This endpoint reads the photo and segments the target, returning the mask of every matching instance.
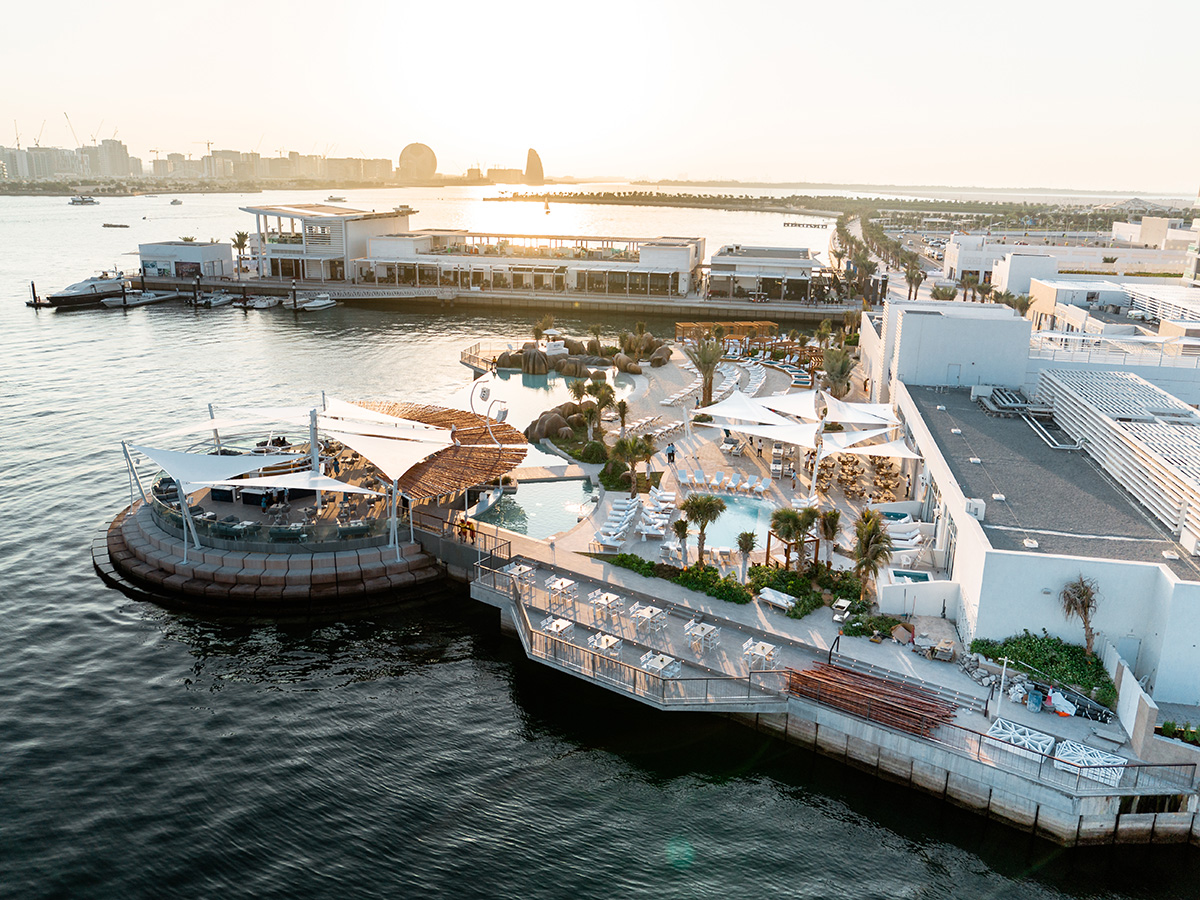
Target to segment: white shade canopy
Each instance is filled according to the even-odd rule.
[[[885,443],[860,446],[847,447],[843,452],[866,456],[885,457],[905,459],[922,459],[921,455],[910,449],[902,438]]]
[[[290,460],[301,458],[299,454],[264,454],[224,455],[182,452],[141,446],[129,445],[130,449],[152,460],[183,486],[185,491],[194,490],[194,486],[230,478]]]
[[[385,424],[397,429],[406,429],[424,431],[442,431],[446,430],[420,422],[383,413],[352,403],[334,398],[327,398],[324,410],[319,412],[319,419],[344,420],[355,422],[367,422]],[[344,424],[339,426],[342,430],[351,431],[356,430],[348,425]]]
[[[697,423],[714,427],[724,428],[741,434],[799,446],[808,449],[816,449],[815,437],[820,423],[792,423],[785,425],[723,425],[719,423]]]
[[[886,434],[891,429],[885,428],[858,431],[825,432],[822,437],[822,451],[824,456],[830,453],[846,451],[849,447],[868,439]]]
[[[294,428],[307,428],[309,421],[308,412],[291,418],[273,417],[226,416],[214,418],[200,418],[179,427],[153,435],[150,439],[157,440],[183,435],[208,433],[214,430],[239,432],[253,429],[263,431],[266,424],[285,425]]]
[[[327,437],[333,437],[345,433],[371,435],[386,439],[405,441],[441,441],[444,446],[453,443],[448,429],[421,427],[411,427],[402,420],[396,419],[398,424],[355,422],[318,416],[318,425]]]
[[[824,396],[827,406],[825,421],[846,424],[877,425],[885,424],[898,425],[898,421],[891,412],[890,407],[884,404],[846,403],[825,392]]]
[[[789,394],[759,398],[756,402],[772,410],[791,415],[810,421],[816,421],[820,418],[816,410],[816,406],[819,391],[814,389]]]
[[[724,400],[706,407],[695,409],[694,413],[705,413],[712,416],[754,423],[777,425],[785,425],[794,424],[787,419],[767,409],[757,401],[741,391],[736,391]]]
[[[414,466],[436,452],[453,444],[447,437],[428,440],[396,440],[382,437],[344,432],[326,431],[327,436],[337,440],[363,455],[392,481],[397,481]]]
[[[306,490],[329,492],[340,492],[383,496],[379,492],[346,483],[337,479],[307,470],[278,475],[234,480],[215,480],[204,483],[210,485],[236,487],[266,487],[279,489]]]

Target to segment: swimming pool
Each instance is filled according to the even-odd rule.
[[[573,479],[519,484],[516,494],[505,494],[497,504],[476,519],[480,522],[497,526],[542,540],[573,528],[583,514],[592,511],[593,486],[585,479]]]
[[[929,582],[931,578],[929,573],[910,570],[896,569],[892,569],[891,574],[894,582],[924,583]]]
[[[706,547],[727,547],[733,549],[737,548],[737,538],[740,533],[748,531],[756,533],[757,538],[757,547],[761,549],[766,547],[766,536],[769,529],[771,516],[777,507],[771,501],[734,496],[721,496],[726,505],[726,511],[706,528]],[[689,530],[689,546],[695,547],[696,529],[693,525]]]

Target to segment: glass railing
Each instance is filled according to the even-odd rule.
[[[310,547],[315,544],[338,545],[353,540],[376,544],[385,542],[390,535],[390,518],[377,516],[318,519],[293,503],[291,511],[269,515],[265,522],[262,515],[247,512],[244,516],[228,515],[223,517],[201,506],[189,506],[190,518],[201,544],[217,548],[229,543],[239,544],[304,545]],[[151,513],[157,524],[180,537],[184,534],[184,522],[177,503],[152,497]]]

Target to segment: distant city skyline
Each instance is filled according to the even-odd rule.
[[[392,160],[411,142],[432,146],[443,174],[521,165],[530,146],[539,149],[548,177],[618,175],[628,179],[1040,188],[1196,195],[1200,182],[1200,117],[1188,102],[1198,80],[1193,56],[1165,38],[1200,33],[1200,6],[1172,0],[1127,13],[1127,6],[1013,3],[998,7],[962,4],[923,10],[879,2],[826,6],[669,2],[596,8],[537,3],[455,5],[452,21],[439,9],[367,1],[331,8],[303,0],[278,10],[215,3],[208,16],[122,4],[102,8],[67,0],[50,28],[45,14],[26,5],[9,11],[2,45],[9,70],[29,75],[5,100],[0,145],[14,146],[14,118],[24,146],[76,148],[116,137],[150,170],[155,150],[204,157],[207,145],[273,157],[291,150],[303,155]],[[106,54],[103,66],[85,54],[63,55],[62,46],[114,47],[124,42],[131,52]]]

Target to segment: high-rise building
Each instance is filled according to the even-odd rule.
[[[524,183],[527,185],[539,186],[544,184],[544,173],[542,163],[538,154],[535,149],[531,148],[528,150],[526,167],[524,175]]]
[[[28,155],[26,150],[16,148],[0,147],[0,164],[5,168],[4,178],[11,180],[23,180],[30,178],[29,162]]]

